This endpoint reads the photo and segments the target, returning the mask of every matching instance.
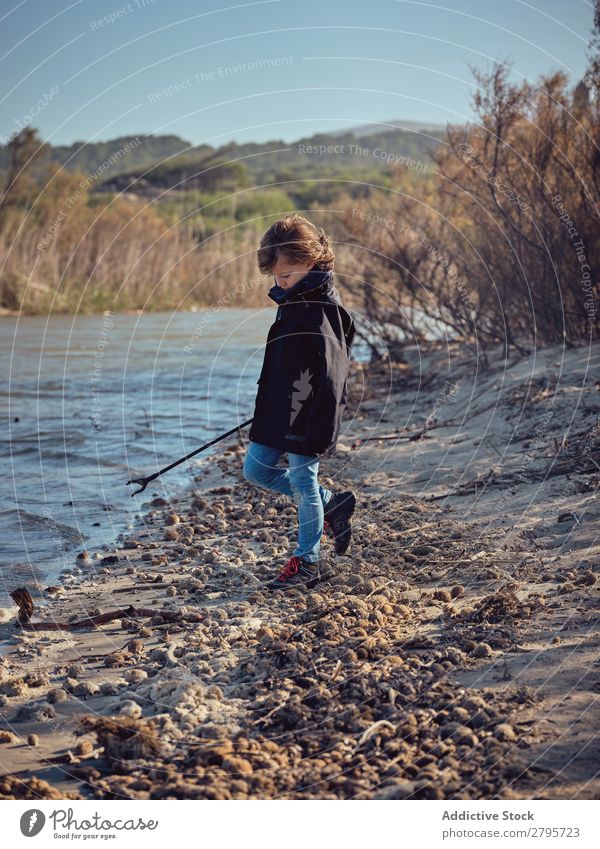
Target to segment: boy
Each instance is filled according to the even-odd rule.
[[[257,254],[260,272],[274,275],[275,283],[267,294],[278,304],[276,319],[269,330],[244,465],[244,477],[253,484],[291,496],[298,505],[298,540],[292,555],[269,586],[275,590],[298,586],[310,587],[320,580],[319,553],[323,531],[333,537],[336,553],[345,554],[351,538],[351,519],[355,506],[355,495],[350,491],[333,493],[318,483],[319,455],[336,444],[347,397],[347,381],[350,349],[355,335],[354,323],[333,284],[334,254],[323,231],[298,214],[292,214],[275,222],[263,236]],[[282,453],[288,454],[288,469],[276,468]]]

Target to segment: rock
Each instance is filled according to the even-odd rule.
[[[120,715],[129,717],[133,719],[139,719],[142,715],[142,709],[140,705],[136,702],[132,700],[125,700],[120,706],[119,711]]]
[[[34,688],[45,686],[49,683],[49,678],[47,673],[36,672],[27,673],[24,677],[24,681],[29,687]]]
[[[127,651],[133,654],[138,656],[144,654],[145,647],[144,642],[140,639],[132,639],[127,645]]]
[[[437,553],[436,549],[429,545],[423,544],[412,546],[411,553],[420,557],[426,556]]]
[[[179,540],[179,535],[177,531],[173,528],[167,528],[164,533],[164,540],[175,541]]]
[[[448,590],[442,589],[434,591],[433,596],[434,599],[440,601],[448,603],[450,602],[452,598],[451,594]]]
[[[54,704],[68,700],[67,694],[64,689],[56,688],[51,690],[47,693],[46,698],[49,703]]]
[[[131,662],[131,658],[129,658],[122,652],[114,652],[107,656],[104,661],[104,666],[108,668],[116,668],[124,666]]]
[[[471,719],[471,715],[467,709],[457,706],[452,709],[452,715],[455,720],[464,724]]]
[[[372,798],[380,800],[408,799],[412,797],[415,791],[416,783],[412,781],[398,781],[384,787]]]
[[[325,602],[324,596],[318,593],[314,592],[309,592],[306,598],[307,606],[312,607],[319,606]]]
[[[138,684],[147,679],[148,675],[146,671],[138,668],[128,670],[124,673],[124,677],[127,682],[134,684]]]
[[[93,743],[89,740],[81,740],[77,745],[74,752],[76,756],[81,756],[85,757],[90,755],[93,753],[94,749]]]
[[[228,757],[223,760],[222,764],[223,768],[228,770],[231,773],[242,775],[251,775],[253,772],[253,767],[249,761],[240,757]]]
[[[40,743],[40,739],[38,735],[33,733],[28,735],[27,740],[28,745],[33,747],[37,747]]]
[[[171,513],[167,515],[167,516],[165,521],[167,525],[177,525],[181,523],[181,517],[175,513]]]
[[[24,721],[33,719],[42,722],[52,719],[56,716],[56,711],[51,703],[44,701],[40,702],[30,701],[22,705],[17,712],[16,717],[17,721]]]
[[[490,657],[493,655],[493,651],[489,644],[484,642],[481,642],[476,645],[471,652],[472,657],[481,658]]]
[[[452,739],[457,745],[474,745],[478,742],[477,738],[469,728],[458,722],[447,722],[440,727],[439,732],[441,739]]]
[[[498,725],[494,731],[495,738],[501,741],[506,742],[515,740],[517,736],[514,730],[511,725],[506,723],[501,723],[503,724]]]
[[[115,695],[119,690],[119,686],[117,682],[113,681],[104,681],[100,686],[100,693],[105,696]]]
[[[64,689],[71,693],[73,695],[79,698],[84,698],[98,694],[100,691],[99,685],[88,681],[81,682],[71,678],[67,678],[64,685]]]
[[[14,744],[18,742],[18,737],[13,733],[9,731],[0,731],[0,744]]]
[[[0,694],[12,697],[25,695],[29,689],[22,678],[14,678],[7,681],[0,683]]]
[[[118,563],[119,557],[115,555],[109,555],[102,558],[99,564],[104,567]]]
[[[589,586],[593,586],[596,582],[596,577],[591,570],[587,570],[580,575],[576,580],[576,584],[581,584]]]

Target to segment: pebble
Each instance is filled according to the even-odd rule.
[[[471,653],[472,657],[481,658],[490,657],[493,655],[493,651],[489,644],[485,642],[481,642],[476,645],[473,649]]]
[[[84,699],[90,696],[94,696],[100,692],[100,686],[94,682],[88,681],[78,681],[69,677],[65,683],[65,688],[75,696]]]
[[[49,691],[46,697],[48,702],[52,704],[62,702],[67,700],[68,696],[64,689],[56,688]]]
[[[17,736],[13,733],[9,731],[0,731],[0,744],[13,744],[18,742]]]
[[[124,678],[127,682],[135,684],[141,683],[143,681],[148,678],[148,673],[144,670],[135,668],[125,671]]]
[[[74,752],[76,756],[88,756],[92,754],[94,750],[94,744],[89,740],[81,740],[77,745]]]
[[[181,523],[181,519],[179,515],[175,513],[171,513],[167,515],[167,516],[165,521],[167,525],[177,525]]]
[[[516,739],[516,735],[514,729],[510,724],[503,723],[498,725],[494,731],[494,735],[497,740],[504,741],[512,741]]]
[[[142,709],[140,705],[136,702],[132,700],[126,700],[121,703],[119,711],[120,715],[127,716],[133,719],[139,719],[142,715]]]

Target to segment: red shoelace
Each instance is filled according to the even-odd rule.
[[[297,556],[291,556],[286,565],[282,570],[278,577],[279,580],[284,581],[286,580],[298,572],[299,565],[301,561]]]

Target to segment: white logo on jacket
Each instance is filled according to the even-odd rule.
[[[312,376],[307,369],[300,372],[300,378],[293,382],[294,391],[292,394],[290,421],[291,426],[301,409],[303,403],[308,397],[312,390],[312,386],[310,382]]]

